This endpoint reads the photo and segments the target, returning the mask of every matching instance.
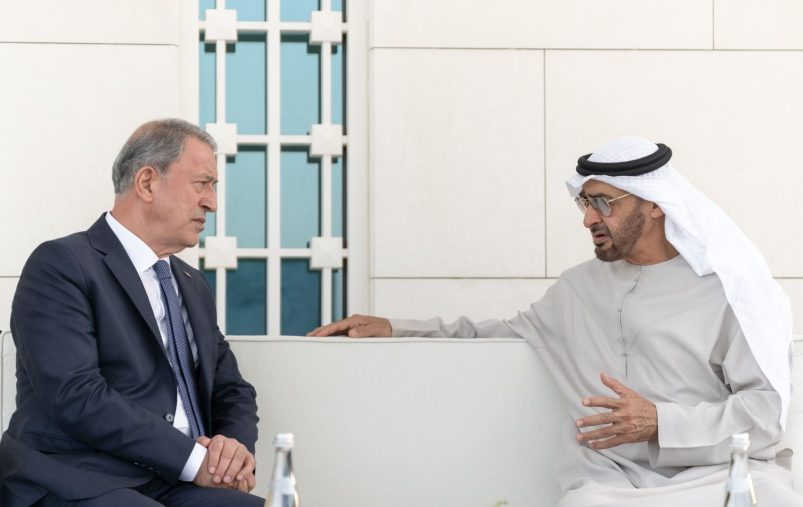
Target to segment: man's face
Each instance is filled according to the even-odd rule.
[[[583,223],[591,232],[597,258],[605,262],[610,262],[622,259],[628,259],[642,235],[646,219],[643,209],[644,201],[634,196],[629,196],[610,203],[611,213],[607,218],[591,207],[586,209]],[[623,196],[626,192],[605,183],[594,180],[589,180],[583,186],[582,197],[603,197],[607,200]]]
[[[180,158],[171,164],[165,173],[158,176],[158,181],[153,190],[153,215],[151,219],[152,229],[158,239],[157,255],[173,254],[198,243],[200,234],[204,228],[206,213],[216,211],[216,194],[214,185],[217,181],[216,159],[211,147],[192,137],[186,137]]]

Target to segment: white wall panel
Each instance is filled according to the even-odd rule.
[[[801,21],[803,17],[803,3],[798,0],[714,0],[715,10],[715,49],[803,49],[803,30],[801,30]]]
[[[669,145],[674,150],[673,166],[719,204],[734,219],[765,255],[775,276],[803,277],[799,253],[803,247],[803,218],[798,201],[800,177],[799,148],[803,132],[799,119],[803,114],[803,52],[693,52],[547,51],[546,58],[548,272],[550,276],[593,255],[589,233],[581,227],[581,217],[569,199],[562,180],[574,172],[577,157],[621,135],[641,135]]]
[[[11,305],[18,280],[18,277],[0,277],[0,330],[4,331],[10,328],[10,323]]]
[[[799,335],[803,334],[803,279],[780,279],[778,282],[790,298],[793,317],[793,333]],[[803,364],[798,364],[797,368],[803,368]]]
[[[711,49],[713,42],[712,1],[690,0],[617,0],[598,1],[576,0],[509,0],[492,2],[485,0],[407,0],[405,1],[373,1],[373,47],[559,48],[644,48]]]
[[[14,248],[0,249],[0,276],[17,276],[33,247],[42,241],[87,228],[112,202],[111,166],[119,149],[136,126],[149,119],[179,115],[178,48],[169,46],[0,44],[0,56],[4,74],[14,79],[0,79],[0,110],[4,113],[0,126],[0,176],[5,192],[0,204],[4,237],[13,239]]]
[[[537,51],[445,50],[374,50],[372,96],[372,224],[374,276],[470,277],[542,276],[544,272],[543,119],[543,52]]]
[[[178,27],[181,1],[147,0],[76,0],[64,1],[42,0],[0,0],[0,42],[64,42],[111,43],[177,44],[179,39]]]
[[[480,320],[492,318],[503,319],[515,316],[517,312],[527,310],[531,303],[539,300],[550,286],[554,283],[554,279],[374,279],[373,286],[375,303],[373,311],[376,315],[388,317],[425,319],[437,316],[450,321],[460,316],[467,316],[475,320]]]

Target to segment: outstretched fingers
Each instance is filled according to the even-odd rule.
[[[635,442],[633,439],[625,435],[617,435],[609,438],[595,440],[590,442],[589,445],[592,449],[599,450],[607,449],[618,446],[623,444]]]
[[[346,335],[352,338],[377,337],[389,337],[392,333],[391,325],[388,319],[370,316],[355,314],[345,319],[323,326],[319,327],[308,333],[308,336],[319,337],[323,337],[337,335]]]
[[[633,393],[633,391],[624,384],[618,380],[602,372],[600,375],[601,382],[608,387],[621,397],[623,397]]]
[[[621,398],[615,398],[598,396],[584,398],[582,401],[583,406],[592,407],[596,407],[607,408],[613,410],[620,409],[623,403]]]
[[[600,375],[601,382],[616,393],[619,397],[594,396],[583,398],[581,402],[584,407],[593,407],[609,409],[608,411],[583,417],[576,420],[577,428],[591,427],[595,426],[600,427],[590,431],[579,433],[576,438],[579,443],[588,442],[589,447],[596,449],[606,449],[627,443],[648,441],[656,439],[658,433],[657,410],[656,405],[616,379],[607,375],[603,371]]]
[[[307,336],[316,337],[322,337],[346,334],[351,327],[352,324],[350,320],[352,318],[348,318],[316,328],[307,334]]]

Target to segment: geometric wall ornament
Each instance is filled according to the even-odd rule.
[[[213,42],[221,40],[228,42],[237,42],[237,11],[229,9],[220,10],[216,9],[210,9],[205,11],[206,20],[205,23],[205,34],[204,36],[205,42]]]
[[[325,155],[336,156],[342,156],[343,152],[343,130],[341,125],[330,125],[315,124],[311,126],[310,134],[311,138],[310,151],[310,156],[321,156]]]
[[[218,268],[237,269],[237,257],[236,253],[237,247],[237,238],[229,236],[209,236],[205,238],[205,245],[204,268],[209,269]]]
[[[338,44],[342,42],[343,29],[342,16],[342,12],[330,11],[315,11],[311,13],[311,26],[309,38],[310,43],[318,45],[324,42],[328,42]]]
[[[205,129],[215,140],[218,146],[217,154],[234,155],[237,153],[237,124],[233,123],[207,123]]]
[[[310,269],[318,270],[324,268],[340,269],[343,265],[343,240],[339,237],[312,237],[310,244],[311,252],[310,265]]]

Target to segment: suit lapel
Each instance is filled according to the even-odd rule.
[[[210,321],[210,317],[205,309],[197,288],[197,282],[193,277],[198,275],[191,272],[176,256],[171,256],[171,267],[184,303],[192,330],[198,353],[199,366],[198,383],[201,399],[205,401],[210,399],[212,390],[212,381],[214,374],[217,336],[215,332],[215,327]]]
[[[131,300],[139,313],[145,321],[154,339],[156,339],[161,349],[165,350],[155,318],[141,280],[126,252],[106,221],[105,214],[87,231],[91,243],[97,250],[104,254],[104,261],[125,292]]]

